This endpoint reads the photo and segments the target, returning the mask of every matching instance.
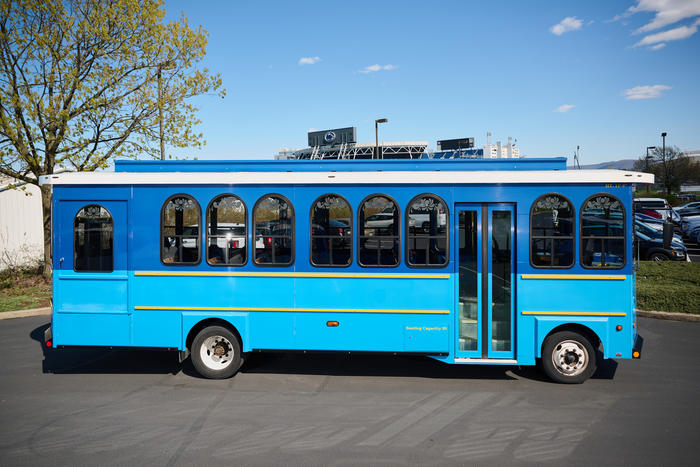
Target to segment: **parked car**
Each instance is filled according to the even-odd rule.
[[[652,229],[663,236],[664,223],[653,223],[645,222],[635,218],[635,226],[640,225],[644,229]],[[682,242],[682,236],[678,234],[674,233],[673,238],[678,240]]]
[[[663,225],[664,222],[660,217],[656,217],[642,213],[638,212],[636,213],[635,214],[635,219],[639,220],[648,224],[656,224]]]
[[[680,223],[680,228],[683,233],[687,234],[695,227],[700,225],[700,215],[695,216],[684,216]]]
[[[695,209],[700,209],[700,201],[692,201],[675,207],[676,210]]]
[[[657,218],[664,219],[670,218],[675,223],[681,222],[679,213],[675,212],[668,202],[662,198],[634,198],[634,209],[635,213],[640,212],[655,217],[660,216]]]
[[[681,217],[700,215],[700,207],[692,206],[691,207],[679,208],[677,211]]]
[[[655,261],[666,261],[670,260],[679,261],[688,261],[687,249],[681,240],[674,236],[670,248],[664,248],[663,241],[663,233],[657,230],[647,226],[640,222],[635,222],[635,231],[634,250],[635,256],[642,260]]]

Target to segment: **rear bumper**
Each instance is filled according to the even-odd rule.
[[[641,358],[642,349],[643,345],[643,338],[641,335],[637,334],[633,347],[633,349],[632,354],[633,358],[637,359]]]
[[[49,326],[44,332],[44,342],[45,346],[50,347],[52,347],[53,343],[52,342],[52,327],[50,324]]]

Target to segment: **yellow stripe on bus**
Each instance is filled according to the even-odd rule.
[[[165,310],[188,311],[257,311],[280,312],[323,312],[346,313],[399,313],[422,314],[449,314],[450,310],[399,310],[393,309],[389,310],[385,309],[335,309],[287,308],[253,307],[212,307],[190,306],[135,306],[134,310]]]
[[[264,272],[218,272],[180,271],[136,271],[134,276],[173,276],[196,277],[278,277],[301,278],[367,278],[372,279],[376,278],[387,279],[449,279],[450,274],[425,274],[403,273],[310,273]]]
[[[521,279],[544,279],[567,280],[565,279],[574,280],[625,280],[627,276],[623,275],[577,275],[555,274],[521,274]]]
[[[555,311],[522,311],[520,315],[544,315],[567,316],[604,316],[623,317],[627,315],[623,312],[577,312]]]

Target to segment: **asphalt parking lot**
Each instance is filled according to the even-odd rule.
[[[248,359],[241,373],[228,381],[211,381],[198,378],[189,364],[179,365],[175,354],[157,351],[51,350],[44,353],[40,343],[47,317],[0,320],[0,465],[357,465],[512,465],[516,464],[587,465],[606,464],[697,465],[697,444],[700,439],[700,361],[696,350],[700,341],[700,324],[638,319],[645,341],[642,360],[609,361],[584,385],[566,386],[549,383],[534,368],[466,366],[449,366],[426,358],[355,355],[258,354]]]

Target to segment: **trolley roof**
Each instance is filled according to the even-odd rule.
[[[288,171],[260,172],[256,171],[226,172],[91,172],[54,174],[40,177],[40,184],[45,185],[257,185],[410,185],[472,184],[476,185],[529,184],[589,184],[654,183],[654,174],[617,170],[495,170],[447,171],[438,170],[405,171],[365,170],[363,171]]]

